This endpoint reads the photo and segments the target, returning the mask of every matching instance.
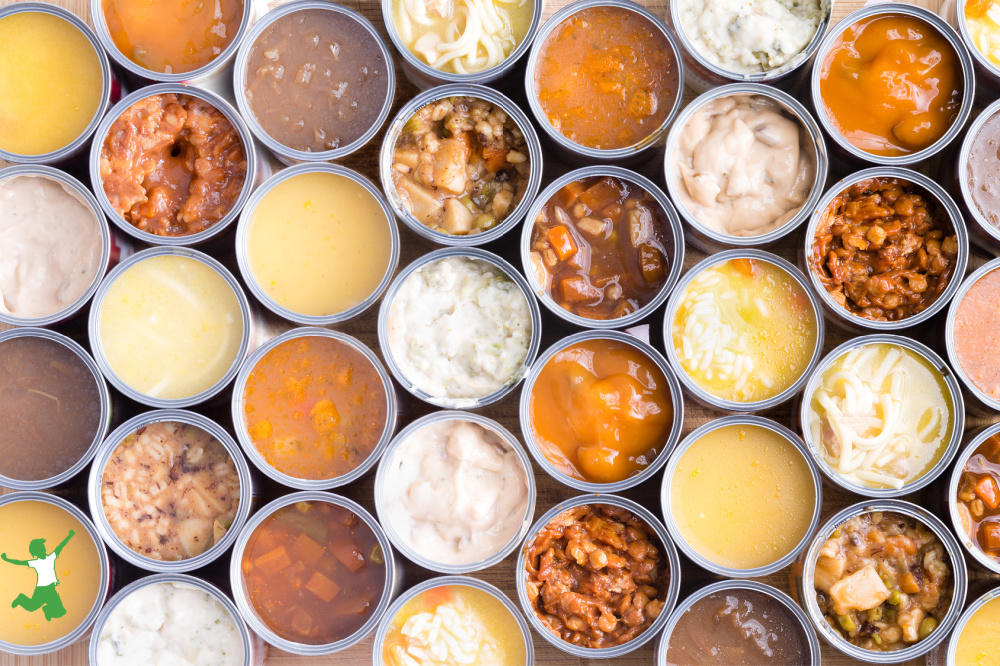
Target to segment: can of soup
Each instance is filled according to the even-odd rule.
[[[661,19],[644,6],[628,0],[578,0],[562,7],[547,19],[534,42],[526,63],[527,67],[525,86],[528,103],[533,116],[548,138],[566,163],[634,164],[648,158],[656,147],[662,144],[668,129],[682,106],[687,73],[681,49],[674,34]],[[670,109],[661,123],[640,141],[633,145],[619,148],[604,149],[587,146],[570,139],[553,125],[541,103],[537,74],[542,53],[547,47],[554,30],[577,13],[591,8],[612,8],[637,15],[649,23],[651,28],[669,44],[677,81]],[[583,63],[567,63],[563,64],[569,70],[576,66],[585,67]]]
[[[992,99],[1000,88],[1000,60],[997,56],[997,50],[1000,46],[995,38],[990,40],[1000,28],[979,25],[975,37],[970,23],[977,18],[983,23],[992,23],[1000,25],[1000,23],[988,14],[975,17],[968,16],[969,0],[955,0],[952,4],[956,12],[951,18],[963,43],[971,55],[976,75],[977,93],[982,100]],[[992,4],[986,6],[988,10],[992,8]],[[974,3],[980,7],[984,3]]]
[[[989,464],[995,464],[979,448],[992,445],[992,441],[1000,432],[1000,424],[994,424],[967,439],[967,443],[958,454],[948,482],[947,491],[947,505],[951,524],[966,553],[980,566],[993,573],[1000,573],[1000,561],[995,557],[987,554],[980,542],[980,528],[994,521],[984,520],[986,505],[974,489],[970,491],[964,482],[967,472],[971,476],[977,474],[986,475],[990,473]],[[973,505],[978,501],[980,505],[975,515]],[[965,498],[959,496],[968,492]]]
[[[807,109],[792,96],[774,87],[758,83],[735,83],[713,89],[699,96],[682,111],[673,125],[667,137],[664,162],[666,188],[684,221],[685,238],[693,246],[709,254],[729,248],[769,246],[794,231],[809,217],[823,194],[829,167],[826,144],[819,126]],[[688,123],[710,103],[731,96],[750,96],[766,98],[798,123],[808,138],[808,144],[800,147],[800,151],[812,152],[815,167],[808,198],[798,211],[782,225],[759,235],[738,236],[713,229],[700,220],[683,202],[687,191],[685,181],[680,172],[682,160],[678,153]]]
[[[964,221],[956,204],[943,187],[927,176],[909,169],[894,167],[872,167],[847,176],[828,189],[813,210],[812,216],[806,228],[802,259],[804,272],[808,273],[810,286],[830,323],[850,333],[883,332],[896,332],[922,324],[946,307],[959,290],[969,260],[969,238]],[[898,320],[879,320],[869,319],[850,311],[835,299],[823,283],[818,271],[822,269],[824,279],[827,274],[821,263],[824,258],[821,246],[816,243],[820,226],[832,212],[834,201],[844,192],[853,186],[869,179],[899,179],[920,187],[934,199],[952,227],[958,247],[949,282],[934,302],[918,313]]]
[[[971,603],[960,616],[945,646],[944,659],[938,663],[950,666],[963,666],[969,663],[970,657],[981,663],[988,663],[989,657],[988,651],[992,651],[995,657],[996,649],[995,623],[997,600],[1000,596],[1000,588],[994,588]],[[974,617],[982,612],[983,616],[982,622],[974,622]],[[962,650],[964,641],[969,641],[969,646]],[[932,666],[930,659],[931,655],[928,655],[928,666]],[[965,653],[960,655],[960,650]]]
[[[603,329],[622,329],[636,324],[648,316],[665,302],[680,277],[684,261],[684,237],[676,210],[664,192],[650,180],[636,172],[615,166],[588,166],[570,172],[556,179],[532,202],[523,222],[520,244],[521,258],[523,271],[537,298],[549,311],[565,321],[584,328]],[[636,186],[650,195],[662,209],[666,227],[663,232],[668,265],[663,285],[651,300],[634,311],[623,316],[606,319],[594,319],[577,314],[557,303],[552,294],[549,276],[544,259],[540,258],[532,244],[536,220],[563,188],[572,183],[594,177],[608,177],[623,180]]]
[[[992,420],[1000,409],[1000,391],[988,389],[982,382],[991,380],[992,368],[996,366],[997,359],[987,355],[991,350],[968,348],[972,343],[989,343],[992,339],[992,332],[989,328],[989,311],[977,306],[976,299],[988,303],[997,297],[995,281],[990,279],[991,274],[1000,268],[1000,257],[987,262],[962,281],[954,280],[953,284],[958,285],[949,304],[944,327],[946,352],[951,368],[961,385],[968,411]],[[975,287],[978,294],[970,297],[970,291]],[[961,332],[960,340],[956,339],[956,332]],[[973,329],[968,333],[964,333],[963,329]],[[964,303],[968,299],[969,303],[967,310]]]
[[[991,210],[990,206],[993,195],[993,179],[996,175],[988,170],[996,164],[996,150],[993,144],[997,136],[993,121],[1000,112],[1000,99],[982,110],[969,126],[959,149],[955,170],[955,188],[960,194],[959,202],[966,219],[973,220],[968,225],[968,233],[971,241],[979,248],[993,255],[1000,255],[1000,207]],[[973,152],[978,143],[977,163],[973,164]]]

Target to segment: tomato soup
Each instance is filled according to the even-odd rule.
[[[534,75],[539,104],[552,127],[571,141],[590,148],[611,150],[632,146],[648,137],[662,126],[676,101],[679,85],[676,55],[668,39],[658,27],[638,13],[617,7],[592,7],[577,12],[552,29],[541,48]]]
[[[529,406],[530,426],[535,441],[548,460],[563,473],[574,478],[596,483],[618,482],[640,473],[662,452],[671,432],[673,421],[673,405],[666,377],[654,361],[636,347],[615,340],[599,339],[580,342],[557,352],[544,366],[532,387]]]
[[[903,156],[926,149],[941,139],[955,121],[960,110],[963,78],[959,57],[945,37],[929,24],[919,19],[901,15],[881,15],[863,19],[848,27],[834,42],[822,65],[820,87],[822,104],[833,127],[850,143],[863,151],[879,156]]]
[[[387,401],[386,388],[375,366],[360,352],[347,343],[328,337],[308,336],[287,340],[269,351],[260,359],[249,374],[243,394],[244,425],[255,447],[269,464],[283,474],[302,479],[322,480],[334,478],[350,472],[367,459],[380,441],[387,423]]]
[[[94,607],[103,601],[99,547],[84,524],[59,504],[35,500],[11,501],[0,507],[0,554],[0,640],[20,646],[36,646],[53,642],[71,633],[83,623]]]
[[[280,637],[299,644],[324,645],[348,638],[362,627],[378,606],[386,584],[385,556],[374,532],[361,518],[347,509],[329,502],[305,501],[280,508],[261,523],[250,536],[242,556],[241,565],[250,603],[265,625]]]

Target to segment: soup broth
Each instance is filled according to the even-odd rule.
[[[954,663],[964,666],[987,666],[1000,663],[1000,643],[996,640],[1000,632],[1000,596],[991,600],[977,610],[968,620],[958,637]]]

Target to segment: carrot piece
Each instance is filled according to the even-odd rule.
[[[504,147],[493,144],[483,146],[483,156],[486,170],[491,173],[495,173],[502,170],[507,161],[507,157],[508,152]]]
[[[742,259],[735,259],[731,260],[733,267],[737,270],[746,274],[747,275],[752,277],[756,271],[756,264],[754,260],[744,258]]]
[[[291,614],[291,627],[298,635],[307,636],[311,631],[313,624],[313,620],[310,614],[300,607],[295,607]]]
[[[643,244],[639,248],[640,267],[646,282],[651,285],[657,283],[663,279],[665,274],[663,257],[659,249],[649,244]]]
[[[1000,550],[1000,523],[989,521],[980,524],[979,535],[979,542],[982,547],[987,550]]]
[[[622,201],[626,198],[628,193],[627,186],[611,178],[603,178],[580,195],[579,200],[586,205],[593,211],[598,211],[606,209],[611,205]]]
[[[916,594],[920,592],[920,586],[913,573],[908,571],[904,574],[900,580],[900,590],[908,594]]]
[[[557,192],[556,197],[562,207],[566,208],[575,202],[585,190],[584,185],[582,181],[573,181],[562,188]]]
[[[973,489],[976,495],[991,509],[997,509],[1000,504],[1000,491],[995,480],[990,476],[983,476],[975,485]]]
[[[298,557],[309,565],[314,566],[322,557],[325,552],[325,548],[302,532],[296,539],[292,547],[292,552]]]
[[[1000,453],[1000,435],[994,435],[987,440],[983,445],[983,450],[987,457],[995,459]]]
[[[904,535],[895,535],[886,539],[884,549],[886,554],[890,556],[903,555],[914,555],[917,551],[917,545],[912,539]]]
[[[363,555],[353,544],[342,542],[328,544],[333,555],[352,572],[359,572],[365,565],[365,560]]]
[[[602,291],[593,285],[584,278],[579,276],[575,276],[560,280],[560,287],[563,301],[575,303],[593,300],[601,296]]]
[[[292,562],[284,546],[280,546],[253,560],[256,568],[266,575],[272,575],[292,564]]]
[[[322,600],[329,603],[340,591],[340,586],[325,576],[321,573],[316,571],[306,584],[305,588]]]
[[[560,260],[565,260],[576,253],[578,249],[570,233],[566,227],[561,224],[551,228],[546,231],[546,237],[556,254]]]

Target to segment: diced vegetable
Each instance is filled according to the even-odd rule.
[[[992,521],[980,523],[979,536],[979,541],[985,550],[1000,550],[1000,523]]]
[[[886,539],[884,548],[887,555],[892,556],[911,555],[917,553],[917,544],[910,538],[904,535],[895,535]]]
[[[310,565],[315,565],[322,557],[326,549],[303,532],[296,538],[291,551],[298,557]]]
[[[843,555],[839,554],[834,557],[822,555],[817,560],[814,578],[816,588],[825,592],[829,592],[830,588],[838,581],[842,578],[846,569],[846,559]]]
[[[1000,436],[994,435],[985,441],[983,445],[983,452],[988,457],[995,460],[1000,452]]]
[[[990,476],[984,476],[974,485],[974,492],[991,510],[1000,507],[1000,489],[998,489],[996,481]]]
[[[313,625],[313,620],[310,614],[300,607],[295,607],[291,614],[291,628],[298,634],[304,636],[309,634]]]
[[[509,151],[505,146],[498,144],[491,143],[483,146],[482,153],[486,170],[491,173],[495,173],[503,169],[507,161],[506,156]]]
[[[665,262],[662,254],[659,249],[648,244],[644,244],[639,248],[640,266],[644,278],[648,284],[654,284],[664,279],[665,272],[664,267]]]
[[[619,181],[611,178],[602,178],[579,196],[579,201],[585,204],[592,210],[603,210],[610,205],[624,198],[627,194],[627,187],[623,181]]]
[[[851,615],[839,615],[837,619],[839,624],[844,630],[849,633],[856,631],[858,627],[857,623]]]
[[[279,547],[264,554],[257,558],[254,562],[256,568],[266,575],[272,575],[285,568],[291,565],[292,562],[284,546]]]
[[[560,289],[563,300],[572,303],[578,303],[597,299],[602,296],[603,291],[592,284],[582,277],[578,276],[563,279],[560,283]]]
[[[585,186],[582,181],[573,181],[559,190],[555,197],[563,208],[567,208],[576,201],[585,190]]]
[[[912,572],[907,572],[900,578],[900,590],[908,594],[916,594],[920,592],[920,586]]]
[[[851,610],[865,611],[881,604],[888,598],[890,593],[876,571],[874,564],[867,564],[861,569],[851,574],[834,584],[829,591],[834,603],[834,611],[841,616]]]
[[[568,229],[564,226],[558,225],[547,230],[546,237],[555,252],[560,260],[564,260],[576,253],[578,249]]]
[[[365,564],[365,559],[362,553],[357,550],[351,543],[338,543],[330,544],[330,550],[340,562],[353,572],[357,572],[364,568]]]
[[[918,635],[920,640],[927,638],[938,626],[938,621],[933,617],[925,617],[920,623]]]
[[[745,258],[735,259],[731,260],[733,267],[752,277],[755,273],[757,269],[754,260]]]
[[[312,576],[304,587],[325,602],[330,602],[340,592],[340,587],[335,583],[321,573],[317,571]]]

